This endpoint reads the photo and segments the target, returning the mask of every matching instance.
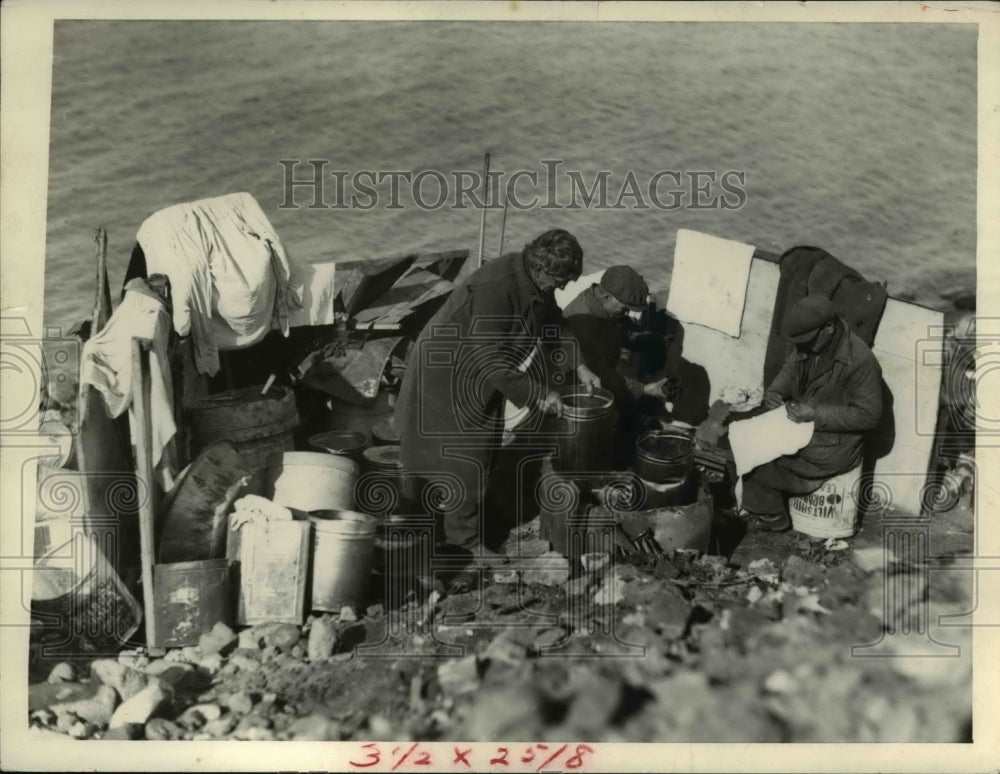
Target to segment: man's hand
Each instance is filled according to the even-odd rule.
[[[786,409],[788,418],[795,422],[800,423],[815,421],[816,417],[816,410],[814,406],[806,403],[793,403],[787,404]]]
[[[593,395],[594,389],[601,386],[601,379],[583,363],[577,369],[577,375],[581,383],[584,387],[588,395]]]
[[[642,391],[644,396],[659,398],[664,398],[668,397],[666,386],[668,380],[665,378],[658,381],[645,384]]]
[[[763,405],[766,410],[772,410],[782,405],[784,401],[783,397],[779,393],[772,391],[764,393],[763,400]]]
[[[563,415],[564,405],[558,391],[552,390],[543,398],[538,400],[538,408],[544,413],[551,414],[558,418]]]

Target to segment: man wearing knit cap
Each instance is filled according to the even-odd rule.
[[[622,373],[619,369],[623,348],[629,348],[630,342],[629,312],[639,312],[645,308],[649,290],[643,278],[629,266],[615,265],[605,271],[599,284],[594,284],[579,294],[564,310],[566,320],[579,345],[582,361],[601,379],[601,385],[613,393],[624,425],[636,425],[624,428],[626,436],[638,428],[641,400],[660,406],[672,395],[677,383],[676,379],[664,378],[645,384]]]
[[[864,433],[877,427],[882,415],[881,369],[873,353],[837,314],[831,300],[819,295],[810,295],[798,301],[789,311],[786,326],[788,337],[794,346],[778,375],[765,391],[764,408],[773,409],[784,404],[789,418],[796,422],[815,422],[815,429],[810,443],[794,455],[785,455],[752,471],[744,477],[743,506],[749,529],[757,531],[783,531],[791,526],[787,505],[787,497],[807,494],[819,488],[826,480],[856,467],[862,461]]]

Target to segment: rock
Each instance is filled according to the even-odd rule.
[[[104,684],[113,687],[123,701],[130,698],[146,687],[150,678],[144,673],[118,662],[107,659],[95,660],[91,665],[91,674]]]
[[[231,713],[239,715],[244,715],[249,714],[252,710],[254,705],[253,700],[249,693],[242,691],[222,697],[221,703],[228,708]]]
[[[610,721],[619,703],[622,687],[620,683],[602,676],[594,674],[584,681],[580,681],[579,689],[570,706],[565,722],[568,736],[572,738],[599,738],[604,729],[610,725]]]
[[[677,639],[683,636],[686,630],[691,611],[690,605],[672,584],[667,584],[657,589],[657,593],[653,597],[648,597],[644,605],[646,624],[658,631],[665,637],[669,639]]]
[[[277,693],[269,692],[262,695],[260,700],[256,705],[254,709],[254,714],[265,718],[275,705],[277,701]]]
[[[256,728],[270,730],[272,723],[270,719],[260,714],[249,714],[239,719],[236,726],[235,731],[240,734]],[[240,738],[248,738],[242,736]]]
[[[260,669],[262,665],[260,661],[248,657],[241,654],[237,654],[230,657],[229,664],[242,672],[251,673]]]
[[[482,654],[484,660],[518,666],[524,663],[527,655],[525,645],[508,636],[506,636],[506,632],[492,639]]]
[[[606,553],[588,553],[580,555],[580,561],[585,571],[595,573],[602,571],[611,564],[611,556]]]
[[[72,665],[66,662],[60,662],[54,666],[47,678],[47,683],[54,683],[73,682],[75,675]]]
[[[50,709],[58,716],[71,714],[87,722],[100,726],[106,726],[114,713],[118,700],[118,695],[114,688],[98,682],[88,684],[70,683],[43,684],[29,687],[29,711],[40,709]],[[38,687],[57,689],[49,692],[48,705],[37,705],[41,698],[39,691],[32,690]],[[64,720],[62,730],[68,733],[72,725]]]
[[[765,679],[763,684],[763,688],[766,692],[774,694],[788,694],[795,693],[799,688],[799,682],[794,676],[785,670],[779,669],[769,674]]]
[[[599,605],[613,605],[624,600],[625,581],[616,573],[605,575],[604,582],[594,590],[592,597],[595,603]]]
[[[54,708],[60,704],[93,698],[102,684],[93,682],[85,683],[69,682],[67,683],[40,683],[29,685],[28,708],[29,712],[50,708]]]
[[[94,724],[83,721],[77,721],[69,730],[68,732],[70,736],[76,739],[91,739],[99,728]]]
[[[513,540],[509,541],[506,547],[506,552],[508,556],[513,558],[522,557],[540,556],[545,554],[550,551],[551,545],[549,541],[541,538],[528,538],[530,539]]]
[[[255,650],[262,647],[263,641],[262,633],[258,627],[250,627],[239,632],[237,641],[239,649],[248,650]]]
[[[353,622],[358,620],[358,617],[353,607],[349,606],[343,606],[340,611],[339,615],[339,619],[341,623]]]
[[[223,664],[223,658],[221,654],[217,652],[204,655],[197,663],[197,665],[206,671],[209,675],[213,675],[221,669]]]
[[[172,698],[172,689],[164,683],[157,680],[151,682],[139,692],[122,703],[115,711],[110,720],[109,727],[114,728],[129,723],[135,723],[144,724]]]
[[[895,554],[891,551],[882,546],[863,548],[855,549],[852,556],[853,560],[864,572],[869,573],[880,572],[891,563],[896,561]]]
[[[220,653],[218,654],[224,654],[227,650],[231,650],[233,645],[237,642],[238,638],[236,634],[224,623],[220,621],[216,623],[209,632],[201,635],[199,639],[198,648],[201,653],[205,655]]]
[[[462,734],[463,738],[483,740],[516,739],[541,739],[543,721],[536,707],[536,701],[529,684],[510,687],[483,695],[469,710],[465,724],[466,731]],[[443,718],[438,725],[452,725]]]
[[[106,731],[103,737],[106,740],[127,741],[141,739],[144,737],[144,730],[142,725],[129,723]]]
[[[338,636],[332,621],[326,617],[320,617],[311,624],[307,647],[308,659],[313,662],[326,660],[331,656],[338,643]]]
[[[394,738],[396,736],[392,722],[387,718],[380,714],[373,714],[368,718],[369,733],[367,737],[378,740],[386,740]]]
[[[145,724],[144,733],[146,739],[156,741],[169,741],[179,739],[184,735],[184,730],[171,721],[164,718],[152,718]]]
[[[582,575],[575,578],[572,578],[564,584],[564,588],[568,596],[578,596],[586,593],[590,589],[591,578],[585,575]]]
[[[73,712],[59,710],[56,714],[55,728],[62,733],[68,735],[73,726],[80,722],[80,718]]]
[[[151,660],[142,649],[137,650],[125,650],[119,653],[117,660],[124,665],[140,671],[145,671]]]
[[[249,741],[273,741],[275,738],[274,732],[269,729],[262,727],[253,727],[251,728],[239,730],[236,735],[238,739]]]
[[[290,739],[302,741],[340,741],[340,726],[338,722],[322,715],[313,714],[298,719],[291,723],[287,731]]]
[[[535,558],[531,568],[523,570],[521,574],[522,579],[525,584],[537,584],[547,586],[558,586],[564,584],[570,577],[570,567],[568,559],[557,552],[550,551]]]
[[[210,721],[216,720],[222,716],[222,710],[218,705],[213,703],[195,704],[187,709],[175,720],[180,725],[189,729],[195,729],[200,727]]]
[[[796,555],[790,555],[782,566],[782,580],[795,586],[815,587],[822,583],[825,573],[824,569],[815,563],[806,560]]]
[[[299,626],[289,623],[267,623],[256,625],[241,633],[237,640],[240,648],[254,649],[261,648],[275,648],[288,653],[301,638],[301,631]]]
[[[375,603],[367,607],[366,611],[366,615],[371,618],[378,618],[384,614],[384,605],[381,603]]]
[[[517,584],[519,575],[517,571],[513,569],[508,569],[504,570],[498,570],[493,573],[493,582],[496,584]]]
[[[454,695],[474,692],[479,686],[478,662],[475,654],[462,658],[450,658],[443,661],[438,667],[437,673],[439,682],[444,693]]]
[[[560,628],[547,628],[538,632],[534,639],[533,645],[538,650],[546,649],[559,642],[565,639],[567,635],[565,630]]]
[[[293,646],[289,654],[292,658],[296,659],[301,660],[306,656],[306,649],[301,642]]]
[[[237,719],[231,715],[227,715],[207,722],[202,729],[203,733],[215,738],[224,736],[232,731],[235,727],[237,723]]]
[[[195,666],[186,662],[173,662],[162,660],[151,662],[146,670],[146,676],[157,678],[173,688],[182,688],[195,687],[199,681]]]

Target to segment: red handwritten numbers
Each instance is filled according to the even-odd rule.
[[[519,756],[508,747],[495,747],[491,754],[488,750],[477,751],[475,747],[463,748],[452,746],[452,770],[474,769],[474,759],[481,770],[501,771],[511,769],[512,759],[516,770],[535,773],[561,768],[576,770],[584,767],[588,756],[595,753],[595,748],[585,744],[575,744],[571,755],[569,743],[553,748],[549,744],[538,743],[526,747]],[[384,762],[391,765],[389,772],[396,771],[406,764],[410,767],[434,766],[431,750],[421,748],[419,742],[414,742],[408,747],[394,746]],[[382,750],[377,743],[361,744],[362,760],[350,760],[349,765],[357,769],[366,769],[383,763]]]

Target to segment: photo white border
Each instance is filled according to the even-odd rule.
[[[962,3],[715,3],[347,2],[244,0],[137,2],[78,0],[6,0],[0,11],[0,170],[0,268],[0,299],[4,315],[23,316],[36,336],[43,331],[42,306],[45,256],[53,20],[58,19],[168,19],[357,20],[634,21],[843,22],[961,23],[978,25],[979,123],[977,298],[980,315],[1000,313],[1000,106],[1000,5],[986,2]],[[27,643],[21,629],[29,618],[20,605],[20,583],[10,581],[21,566],[4,559],[0,580],[0,760],[5,768],[21,770],[349,770],[347,761],[358,754],[359,743],[247,742],[106,742],[92,743],[32,738],[26,727]],[[1000,763],[998,698],[1000,694],[1000,631],[992,626],[974,629],[974,742],[970,744],[705,744],[599,744],[600,755],[579,771],[996,771]],[[997,450],[980,446],[977,451],[980,518],[977,542],[989,554],[1000,554],[1000,506],[991,474],[997,470]],[[0,507],[7,522],[18,508],[20,461],[0,449]],[[980,571],[978,621],[997,621],[1000,571]],[[20,556],[19,530],[0,529],[0,557]],[[23,406],[24,396],[13,394],[7,374],[0,374],[0,401]],[[981,394],[985,416],[999,416],[1000,395]],[[1000,556],[985,557],[991,566],[1000,568]],[[475,745],[491,752],[495,744]],[[430,749],[451,747],[427,742]]]

